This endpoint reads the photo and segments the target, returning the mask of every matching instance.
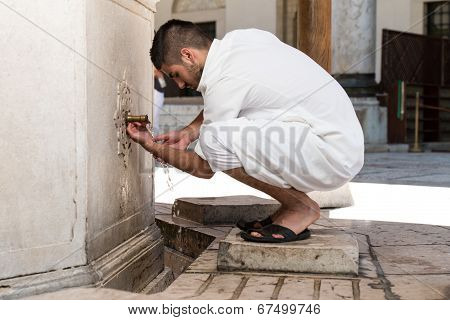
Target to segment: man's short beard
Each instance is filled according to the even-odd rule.
[[[200,64],[187,65],[185,64],[186,69],[192,74],[194,79],[197,84],[198,85],[202,76],[203,70],[203,66],[198,65]],[[194,89],[196,89],[195,87]]]

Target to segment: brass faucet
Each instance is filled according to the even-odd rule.
[[[126,123],[135,122],[149,123],[149,120],[148,115],[132,115],[128,113],[127,112],[125,119]]]

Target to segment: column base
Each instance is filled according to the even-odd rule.
[[[90,264],[82,266],[76,266],[69,268],[8,279],[0,281],[0,299],[19,299],[25,297],[59,290],[72,287],[105,287],[135,292],[141,291],[164,270],[163,254],[164,248],[162,237],[158,227],[154,224],[115,248]]]

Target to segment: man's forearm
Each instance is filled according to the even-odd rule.
[[[183,171],[200,178],[211,178],[214,174],[209,165],[207,161],[203,159],[194,152],[172,148],[167,145],[154,143],[152,143],[143,145],[144,148],[151,153],[156,157],[173,166]]]
[[[203,116],[203,109],[192,122],[182,130],[188,132],[191,138],[191,141],[198,139],[199,135],[200,128],[202,124],[204,119]]]

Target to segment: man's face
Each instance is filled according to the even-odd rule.
[[[169,77],[174,80],[180,89],[189,88],[196,90],[198,87],[202,74],[203,69],[196,63],[182,62],[181,66],[178,64],[169,65],[163,64],[161,67],[161,71],[165,73]]]

